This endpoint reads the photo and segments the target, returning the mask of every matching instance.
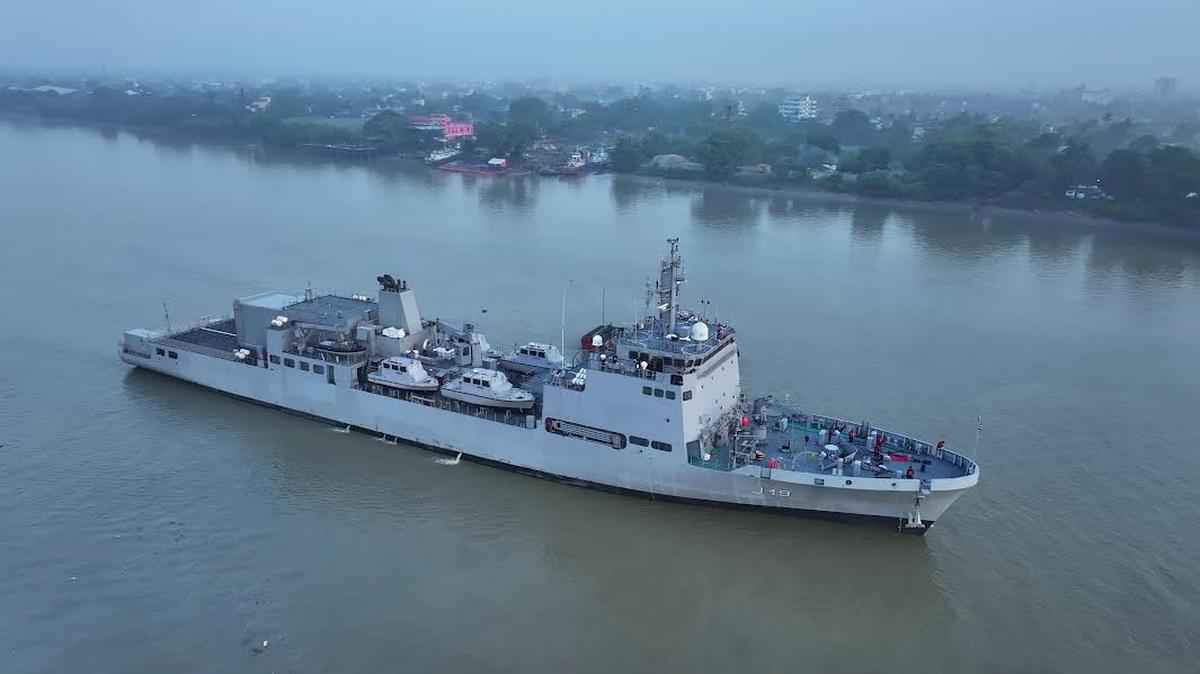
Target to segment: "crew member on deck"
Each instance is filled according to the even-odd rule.
[[[905,473],[905,478],[908,479],[913,479],[914,477],[914,471],[913,469],[910,465]]]

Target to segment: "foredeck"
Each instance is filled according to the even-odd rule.
[[[689,452],[689,462],[695,465],[718,470],[731,471],[748,465],[774,469],[833,476],[846,479],[863,478],[904,479],[909,467],[913,470],[912,478],[924,481],[962,477],[975,472],[975,463],[954,451],[867,424],[808,414],[791,407],[772,402],[763,411],[767,421],[765,434],[741,429],[737,417],[727,421],[733,429],[722,442],[713,442],[708,449],[709,459],[705,459],[703,453]],[[825,449],[827,444],[837,445],[841,453],[850,454],[839,464]],[[881,435],[883,440],[878,453],[870,439],[871,431]],[[827,439],[835,429],[840,429],[832,441]],[[781,421],[784,416],[789,420],[785,427]],[[851,430],[855,440],[850,441]]]

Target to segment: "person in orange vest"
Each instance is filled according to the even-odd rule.
[[[906,479],[910,479],[914,478],[914,471],[913,469],[910,465],[905,473],[905,477]]]

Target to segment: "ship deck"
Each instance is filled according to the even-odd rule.
[[[157,343],[227,359],[233,359],[233,353],[238,347],[238,341],[234,319],[230,318],[209,323],[166,335],[153,341]]]
[[[754,437],[752,433],[735,432],[723,442],[710,447],[710,459],[706,461],[703,457],[689,456],[689,462],[694,465],[729,471],[748,465],[771,467],[773,461],[774,469],[816,474],[835,475],[837,464],[830,456],[821,457],[825,447],[820,431],[842,427],[833,444],[852,455],[844,463],[840,477],[903,479],[910,466],[914,472],[913,478],[924,481],[966,476],[974,469],[973,462],[950,450],[938,452],[934,446],[905,436],[864,425],[831,418],[805,414],[793,408],[770,406],[766,414],[768,420],[765,438]],[[877,457],[867,437],[873,429],[882,434],[885,440]],[[790,419],[785,429],[779,429],[779,419],[785,415]],[[849,432],[855,430],[855,442],[849,442]],[[855,460],[862,462],[856,471],[853,465]]]

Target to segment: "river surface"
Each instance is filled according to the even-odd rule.
[[[1200,243],[1156,230],[795,198],[604,176],[576,180],[471,178],[400,162],[345,164],[272,158],[248,149],[172,144],[117,132],[0,121],[0,288],[5,344],[0,353],[0,655],[3,672],[899,672],[1192,672],[1200,655]],[[971,451],[980,414],[982,479],[923,539],[847,524],[671,504],[590,491],[471,464],[441,465],[426,451],[351,434],[123,365],[115,353],[126,328],[163,326],[165,300],[174,324],[229,311],[231,297],[267,289],[319,288],[374,293],[374,276],[387,271],[416,287],[425,315],[478,321],[496,346],[531,338],[557,342],[562,291],[568,292],[567,340],[602,320],[631,318],[669,236],[680,236],[689,279],[683,297],[711,301],[719,317],[738,326],[745,390],[783,395],[815,411],[865,419]]]

